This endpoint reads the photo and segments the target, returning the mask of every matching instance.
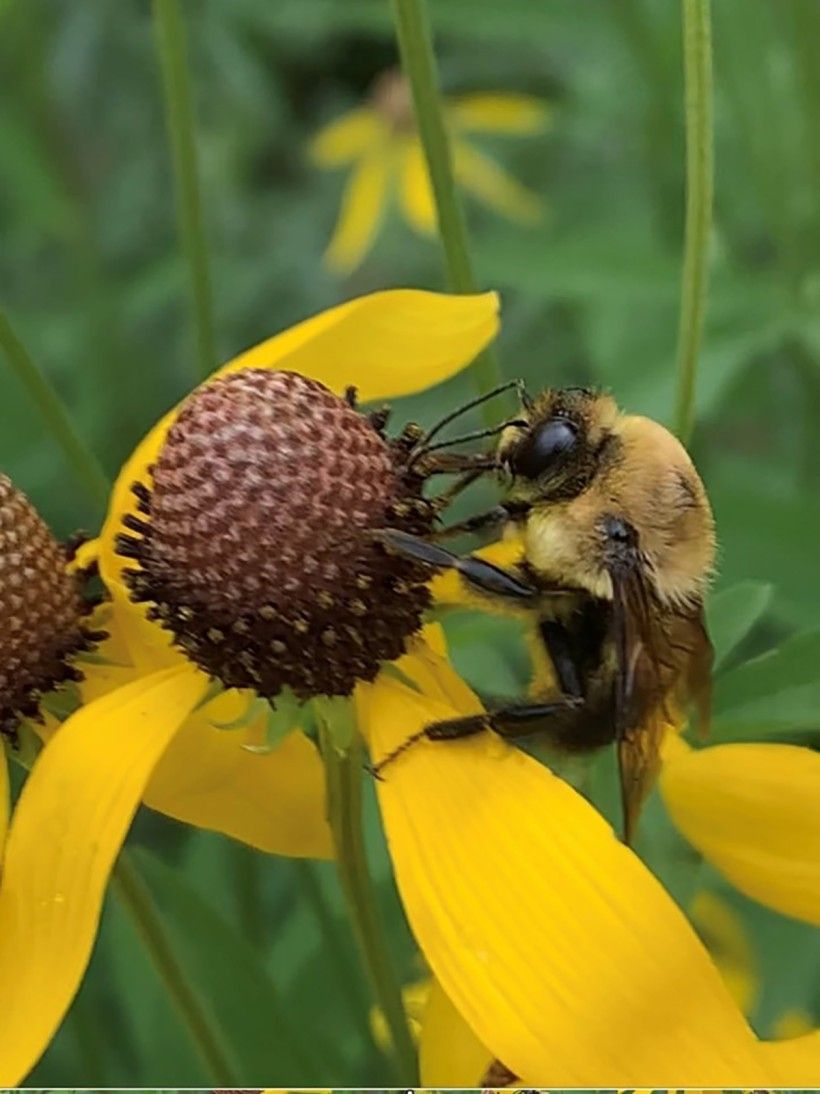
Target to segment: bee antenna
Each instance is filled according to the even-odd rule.
[[[527,428],[528,422],[522,419],[510,419],[497,426],[470,432],[452,439],[423,447],[419,447],[415,449],[408,463],[408,470],[412,469],[416,461],[432,452],[451,447],[464,443],[496,436],[509,427]]]
[[[524,389],[522,380],[516,379],[504,383],[469,401],[447,415],[432,427],[418,442],[419,447],[426,447],[432,438],[453,421],[468,411],[480,405],[513,388],[517,389],[522,402],[526,406],[525,399],[532,405]]]

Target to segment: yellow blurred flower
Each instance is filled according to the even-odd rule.
[[[322,765],[314,745],[296,730],[265,756],[247,750],[260,740],[263,727],[257,720],[230,732],[219,728],[249,704],[231,690],[213,699],[206,676],[171,645],[169,634],[130,601],[115,543],[124,515],[135,511],[131,483],[144,481],[178,412],[171,410],[140,443],[117,480],[100,540],[81,551],[80,564],[96,557],[110,597],[106,622],[112,636],[101,650],[108,660],[84,685],[85,704],[54,732],[35,764],[17,804],[7,836],[0,900],[0,988],[4,999],[0,1036],[0,1086],[13,1087],[29,1072],[53,1036],[80,983],[91,952],[108,877],[140,801],[190,823],[222,831],[264,850],[328,858],[332,846],[325,816]],[[256,346],[225,366],[219,374],[250,368],[283,369],[318,379],[338,393],[354,383],[365,401],[408,394],[444,380],[465,366],[496,333],[497,305],[494,295],[452,297],[401,289],[344,303]],[[0,799],[0,831],[6,828],[8,789],[3,765]]]
[[[324,257],[327,265],[336,272],[347,273],[358,265],[371,246],[388,205],[395,195],[405,220],[415,230],[426,235],[435,231],[436,219],[431,183],[419,138],[416,131],[409,88],[402,75],[392,71],[382,75],[374,85],[368,105],[354,109],[328,124],[313,139],[310,146],[311,159],[321,168],[348,168],[350,172],[335,230]],[[475,134],[532,135],[543,131],[550,120],[547,103],[531,96],[506,92],[471,93],[451,100],[446,105],[446,119],[450,129],[454,171],[461,186],[483,204],[511,220],[530,226],[542,216],[541,198],[505,172],[495,161],[476,148],[467,138]]]

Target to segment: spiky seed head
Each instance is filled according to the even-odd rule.
[[[7,476],[0,474],[0,731],[12,734],[21,718],[38,716],[39,697],[66,680],[79,678],[80,674],[68,661],[72,655],[90,646],[92,634],[84,629],[82,621],[87,609],[81,595],[81,580],[68,572],[66,554],[26,496],[15,487]]]
[[[300,696],[349,694],[357,681],[373,679],[381,662],[401,655],[429,600],[423,570],[387,555],[371,534],[386,525],[425,534],[432,527],[433,513],[404,471],[407,450],[386,440],[368,418],[314,380],[289,372],[247,368],[208,383],[191,394],[171,428],[153,470],[150,498],[141,491],[144,517],[126,522],[133,535],[120,536],[119,550],[140,563],[128,576],[135,598],[154,602],[153,615],[174,632],[177,642],[196,663],[228,686],[249,687],[271,699],[286,685]],[[409,507],[410,515],[396,516],[409,495],[418,504]]]

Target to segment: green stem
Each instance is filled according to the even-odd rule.
[[[107,501],[109,490],[109,482],[99,462],[78,434],[53,386],[36,365],[13,330],[5,313],[0,310],[0,345],[6,356],[12,371],[24,387],[59,445],[77,478],[95,501],[104,507]]]
[[[200,376],[205,378],[215,369],[216,361],[211,282],[200,197],[192,99],[187,60],[185,31],[179,0],[154,0],[153,9],[162,73],[168,127],[172,146],[178,225],[189,268],[195,317]]]
[[[327,783],[330,822],[334,838],[340,882],[353,923],[358,944],[369,976],[376,1001],[386,1020],[395,1056],[398,1085],[417,1086],[417,1053],[407,1022],[400,983],[387,943],[368,866],[362,824],[362,786],[364,765],[361,741],[357,734],[345,751],[340,751],[327,728],[323,726],[322,734]]]
[[[685,239],[677,361],[678,384],[675,419],[677,433],[685,443],[689,440],[694,423],[696,377],[705,316],[708,279],[709,244],[712,218],[713,176],[712,64],[711,53],[711,23],[710,0],[682,0],[684,52],[686,126],[687,188]]]
[[[202,1006],[174,953],[152,895],[131,856],[123,849],[112,874],[112,887],[126,910],[168,994],[184,1023],[206,1069],[206,1074],[214,1087],[225,1086],[234,1076],[234,1067],[220,1035],[210,1016]]]
[[[455,293],[473,293],[478,290],[470,257],[466,221],[455,182],[451,149],[445,122],[428,12],[425,0],[393,0],[395,26],[403,68],[411,87],[416,121],[431,180],[437,214],[439,233],[443,249],[448,287]],[[486,349],[474,362],[472,370],[479,393],[483,394],[499,384],[501,379],[497,358],[492,350]],[[485,406],[484,412],[489,424],[494,424],[493,408]]]

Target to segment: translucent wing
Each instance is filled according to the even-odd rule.
[[[620,551],[609,570],[613,585],[612,636],[616,658],[615,697],[616,734],[623,812],[623,838],[628,845],[632,842],[642,805],[657,776],[664,733],[680,719],[680,713],[691,699],[696,703],[702,733],[707,731],[710,713],[712,648],[703,621],[702,607],[674,611],[658,603],[638,550]]]

